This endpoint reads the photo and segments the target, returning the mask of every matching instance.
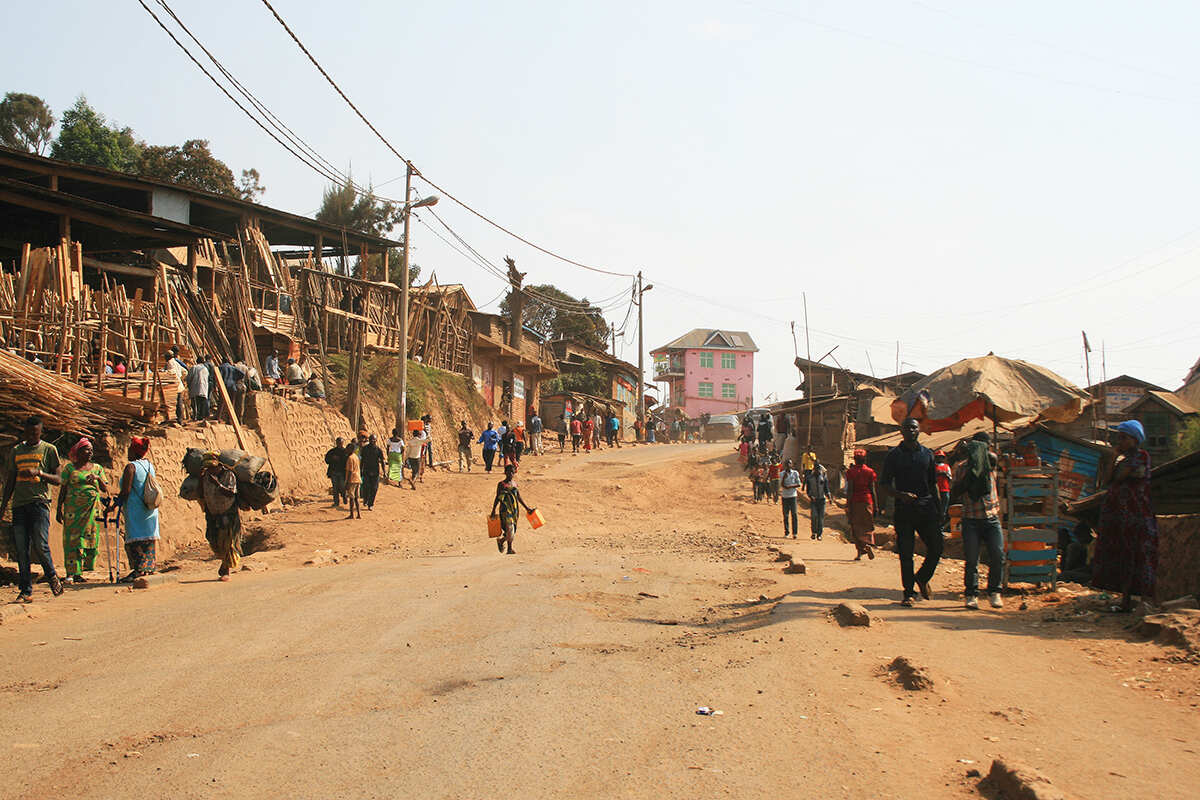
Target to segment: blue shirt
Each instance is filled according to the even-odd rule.
[[[541,418],[535,414],[531,419],[529,429],[531,433],[536,434],[541,433],[543,429],[543,424]]]
[[[244,372],[226,361],[219,368],[219,372],[228,392],[232,395],[236,390],[235,383],[245,377]]]
[[[477,443],[483,443],[483,450],[496,450],[498,446],[500,438],[500,434],[495,429],[486,429],[481,434]]]
[[[159,516],[158,509],[147,509],[142,498],[144,489],[148,476],[156,474],[152,464],[146,458],[131,462],[135,468],[129,495],[125,498],[124,515],[126,526],[125,541],[159,540]]]
[[[281,378],[281,373],[278,358],[273,355],[269,355],[267,358],[264,366],[266,377],[277,380]]]

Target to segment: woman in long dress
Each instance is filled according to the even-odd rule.
[[[866,450],[856,449],[853,454],[854,464],[847,469],[846,476],[848,494],[847,513],[853,542],[857,549],[856,561],[867,555],[870,559],[874,559],[874,518],[878,505],[876,491],[876,472],[866,464]]]
[[[1140,422],[1132,420],[1119,424],[1116,446],[1119,456],[1101,509],[1093,560],[1093,587],[1123,594],[1122,602],[1112,610],[1126,612],[1131,610],[1134,595],[1152,599],[1155,595],[1158,554],[1158,533],[1150,497],[1150,457],[1141,445],[1146,436]]]
[[[62,471],[62,488],[59,493],[56,517],[63,527],[64,553],[68,583],[81,583],[85,580],[82,573],[92,571],[95,567],[98,545],[98,517],[100,506],[100,496],[108,492],[107,475],[100,465],[92,463],[93,445],[87,438],[81,438],[70,450],[68,456],[70,461]]]
[[[387,479],[389,483],[399,486],[404,479],[403,469],[404,463],[405,442],[399,429],[393,429],[391,437],[388,441],[387,470]]]
[[[118,502],[122,506],[126,529],[125,536],[125,548],[131,569],[130,573],[122,580],[129,581],[156,571],[156,544],[160,537],[158,509],[148,509],[142,499],[148,478],[156,474],[153,466],[147,457],[151,441],[147,438],[134,436],[131,440],[127,455],[129,461],[121,477]]]

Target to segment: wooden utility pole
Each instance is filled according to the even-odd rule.
[[[648,424],[645,414],[644,346],[643,333],[643,277],[640,269],[637,274],[638,312],[638,384],[635,388],[637,392],[637,399],[638,417],[642,420],[643,426]]]
[[[1095,401],[1095,397],[1091,390],[1092,384],[1090,376],[1090,356],[1091,348],[1085,331],[1081,331],[1083,344],[1083,353],[1085,361],[1085,376],[1089,390],[1089,394],[1092,398],[1091,406],[1092,430],[1092,438],[1095,438],[1096,434],[1098,420],[1097,417],[1097,405]],[[1108,387],[1104,387],[1106,393]]]
[[[407,380],[408,339],[409,273],[409,242],[411,209],[409,205],[412,188],[413,167],[410,161],[406,165],[406,180],[404,200],[403,233],[399,282],[401,289],[399,316],[398,378],[395,420],[395,427],[404,435],[407,420],[406,405]]]
[[[811,438],[813,422],[813,376],[812,372],[813,364],[811,357],[811,346],[807,312],[806,293],[802,292],[802,296],[806,341],[806,357],[808,361],[805,384],[807,388],[806,393],[808,401],[809,413],[806,449],[811,451]]]

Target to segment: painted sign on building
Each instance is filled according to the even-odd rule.
[[[525,399],[525,384],[522,376],[514,374],[513,379],[513,393],[514,399]]]
[[[1131,386],[1106,386],[1105,391],[1105,409],[1108,414],[1118,414],[1125,411],[1128,407],[1139,400],[1145,393],[1144,389]]]

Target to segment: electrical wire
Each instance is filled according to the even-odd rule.
[[[394,155],[426,183],[434,189],[464,209],[493,227],[540,252],[563,262],[594,272],[622,277],[636,277],[631,273],[619,272],[591,265],[569,258],[527,239],[488,217],[433,181],[421,174],[411,161],[400,153],[392,144],[358,108],[321,65],[273,6],[269,0],[260,0],[299,48],[330,85],[358,117],[385,146]]]
[[[330,172],[344,179],[348,177],[337,167],[327,160],[280,119],[263,103],[239,81],[193,33],[165,0],[156,0],[159,5],[203,52],[221,73],[262,116],[277,131],[283,136]]]
[[[568,301],[550,297],[530,288],[522,287],[522,291],[530,298],[566,311],[587,312],[597,308],[605,309],[605,304],[618,297],[623,297],[624,290],[610,298],[594,303],[587,301]],[[490,271],[507,280],[507,273],[479,253],[464,239],[439,215],[430,208],[429,213],[464,247],[476,257],[481,265],[487,265]]]
[[[208,70],[173,33],[143,0],[137,1],[171,39],[214,85],[247,116],[282,147],[303,163],[333,182],[338,182],[336,176],[330,174],[321,167],[296,151],[282,140],[234,97]]]
[[[174,34],[143,0],[137,1],[175,44],[210,81],[250,119],[293,156],[326,179],[336,184],[350,186],[356,194],[398,204],[403,202],[379,195],[354,183],[348,174],[343,173],[287,125],[233,75],[184,23],[165,0],[155,0],[159,5],[209,59],[220,73],[262,117],[257,116],[242,104],[195,56]],[[620,306],[619,301],[610,306],[605,304],[624,295],[624,290],[598,303],[583,301],[565,301],[547,296],[532,290],[523,290],[533,300],[563,311],[582,313],[599,313]],[[503,282],[508,283],[507,275],[478,252],[438,216],[439,221],[469,252],[464,252],[439,235],[444,242],[469,260],[475,261]],[[264,124],[263,120],[279,134],[274,133]]]

